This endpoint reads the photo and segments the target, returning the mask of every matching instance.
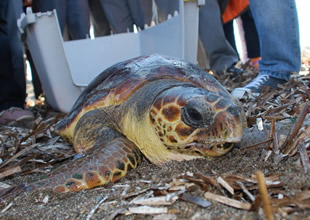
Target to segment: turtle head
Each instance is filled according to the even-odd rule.
[[[179,157],[176,155],[184,154],[198,157],[213,156],[219,156],[228,152],[236,143],[241,141],[243,128],[243,117],[241,112],[241,108],[236,105],[231,96],[226,92],[222,93],[218,91],[213,92],[201,88],[186,86],[179,86],[164,91],[157,97],[152,106],[150,117],[151,122],[158,137],[167,150],[174,154],[174,157]]]

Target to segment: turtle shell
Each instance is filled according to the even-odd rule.
[[[213,92],[222,97],[232,98],[225,88],[209,74],[201,69],[196,65],[177,58],[169,57],[156,54],[147,56],[142,56],[121,62],[114,65],[104,71],[93,80],[82,93],[64,120],[61,121],[56,127],[59,133],[70,141],[76,124],[80,117],[87,112],[94,109],[120,104],[126,100],[136,91],[148,83],[155,80],[166,79],[172,79],[181,81],[187,83],[191,83],[197,86]]]

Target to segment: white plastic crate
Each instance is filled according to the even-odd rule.
[[[204,0],[190,1],[186,1],[180,0],[179,7],[179,14],[166,21],[137,33],[125,33],[91,39],[87,39],[70,41],[63,41],[57,18],[56,11],[41,13],[33,13],[29,7],[26,14],[22,14],[18,22],[19,28],[31,53],[48,102],[55,109],[64,112],[68,112],[71,108],[83,89],[88,85],[90,81],[107,68],[118,62],[142,55],[146,55],[157,53],[181,58],[196,63],[198,39],[198,27],[199,5],[204,4]]]

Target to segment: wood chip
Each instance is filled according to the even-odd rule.
[[[46,195],[42,201],[44,204],[48,203],[49,199],[49,195]]]
[[[218,183],[224,187],[231,195],[234,195],[234,189],[221,177],[219,177],[216,179]]]
[[[218,184],[215,178],[210,176],[206,176],[198,173],[196,173],[193,175],[199,178],[204,181],[204,182],[214,186],[217,186]]]
[[[129,207],[127,213],[126,211],[125,215],[138,214],[148,215],[161,214],[168,214],[168,208],[166,207],[158,207],[142,206],[138,206],[136,207]]]
[[[153,217],[153,220],[176,220],[178,219],[177,215],[173,214],[159,214],[161,215],[157,215]]]
[[[149,198],[138,200],[133,201],[133,204],[140,205],[156,206],[167,205],[172,205],[176,200],[176,198],[170,199],[172,200],[167,200],[167,197],[165,196],[158,196],[160,197],[155,197]]]
[[[10,176],[14,174],[19,173],[22,171],[20,166],[16,166],[18,167],[13,167],[7,170],[0,173],[0,179],[5,177]]]
[[[255,199],[255,198],[249,191],[242,182],[238,181],[236,183],[238,184],[244,193],[248,196],[251,201],[254,201]]]
[[[204,195],[206,199],[210,199],[226,205],[229,206],[240,209],[245,210],[250,210],[251,206],[251,204],[249,203],[241,202],[237,200],[229,198],[223,196],[208,192],[207,191]]]

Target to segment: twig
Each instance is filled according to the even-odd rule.
[[[107,196],[105,197],[101,200],[99,202],[90,212],[87,216],[86,220],[90,220],[90,219],[93,215],[95,212],[99,207],[108,197]]]
[[[223,178],[219,177],[216,179],[219,184],[223,186],[221,187],[223,187],[232,195],[234,195],[234,189],[229,185],[230,184],[226,182]]]
[[[309,107],[309,103],[305,103],[304,107],[303,107],[293,128],[291,135],[289,136],[288,137],[286,144],[284,146],[284,154],[288,154],[292,149],[291,150],[290,145],[295,137],[298,133],[301,127],[302,126],[306,116],[308,112]]]
[[[239,200],[232,199],[222,196],[213,193],[207,192],[204,195],[206,199],[211,199],[223,204],[233,207],[245,210],[250,210],[251,206],[251,204],[238,201]]]
[[[20,151],[13,156],[4,163],[0,165],[0,168],[4,167],[6,165],[12,161],[25,153],[29,150],[33,149],[34,147],[38,146],[38,144],[34,144]]]
[[[18,173],[22,171],[20,166],[15,166],[17,167],[10,168],[10,169],[5,171],[1,173],[0,174],[0,179],[4,177],[6,177],[12,175],[16,173]]]
[[[13,202],[10,202],[12,203],[8,203],[10,204],[6,206],[1,212],[2,213],[6,212],[13,204]]]
[[[255,201],[255,196],[254,198],[253,193],[252,195],[244,185],[242,182],[238,181],[235,182],[240,186],[240,187],[244,193],[248,196],[251,201]]]
[[[241,151],[251,149],[261,145],[266,144],[274,140],[270,139],[269,139],[264,141],[263,141],[253,145],[247,146],[241,149]]]
[[[113,215],[110,215],[110,216],[105,219],[107,220],[113,220],[119,215],[126,212],[128,210],[125,208],[121,208],[119,209],[118,209],[111,214]]]
[[[300,141],[297,147],[299,153],[301,158],[302,163],[304,170],[304,172],[310,174],[310,167],[309,156],[306,149],[304,145],[304,142],[302,141]]]
[[[274,133],[273,140],[273,150],[275,154],[279,154],[280,153],[279,146],[278,133]]]
[[[256,176],[258,181],[259,191],[262,197],[264,205],[264,211],[266,215],[268,220],[274,220],[272,210],[270,205],[270,201],[268,193],[265,179],[264,175],[261,171],[257,171],[256,174]]]

